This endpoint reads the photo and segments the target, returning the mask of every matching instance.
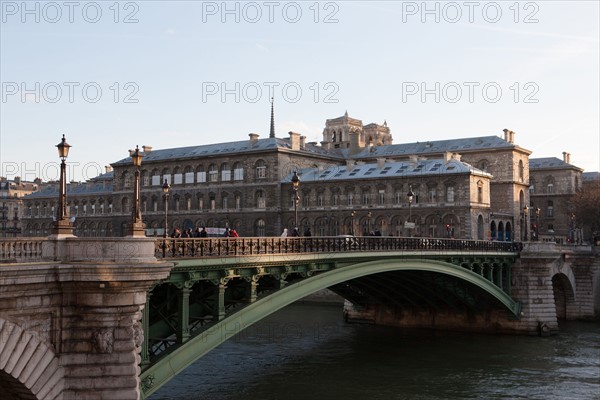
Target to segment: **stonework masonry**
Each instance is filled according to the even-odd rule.
[[[0,388],[12,399],[48,399],[79,400],[83,399],[134,400],[139,399],[140,348],[143,338],[140,321],[142,309],[146,301],[146,293],[155,282],[168,276],[171,264],[158,262],[153,258],[154,245],[151,239],[128,239],[93,241],[71,237],[48,241],[45,246],[46,258],[55,257],[58,261],[19,266],[3,265],[0,277],[0,372]]]

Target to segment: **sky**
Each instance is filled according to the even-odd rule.
[[[0,176],[57,180],[60,161],[55,147],[64,135],[72,147],[67,162],[69,180],[84,181],[104,172],[104,166],[128,156],[128,150],[145,145],[158,149],[247,140],[249,132],[269,137],[270,99],[274,98],[276,137],[287,138],[289,130],[305,135],[308,141],[321,141],[325,120],[348,114],[366,124],[387,122],[396,143],[496,135],[501,137],[505,128],[515,131],[515,144],[532,151],[531,158],[562,157],[564,151],[571,153],[571,163],[588,171],[600,171],[599,1],[427,1],[260,1],[254,2],[168,1],[0,1]]]

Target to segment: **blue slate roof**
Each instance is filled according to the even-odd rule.
[[[153,150],[142,158],[143,163],[176,159],[195,158],[203,156],[237,154],[247,152],[252,152],[268,150],[285,149],[291,150],[291,144],[289,139],[273,138],[264,138],[252,142],[249,140],[194,146],[174,148],[169,149]],[[298,151],[305,154],[312,153],[322,155],[335,156],[335,154],[327,151],[319,146],[312,145],[307,143],[303,149]],[[112,165],[131,164],[131,157],[127,157],[112,164]]]
[[[112,184],[93,182],[93,181],[76,184],[67,184],[67,196],[84,195],[101,195],[105,194],[108,195],[112,194]],[[23,197],[29,199],[55,197],[57,198],[59,193],[58,184],[54,185],[49,185],[38,191],[25,196]]]
[[[420,142],[367,147],[360,152],[347,157],[358,159],[370,157],[390,157],[408,155],[422,155],[434,153],[449,152],[454,152],[459,153],[467,151],[505,148],[506,149],[517,147],[516,145],[506,141],[502,138],[497,136],[482,136],[484,137],[465,138]],[[345,155],[349,151],[345,149]]]
[[[529,158],[529,166],[530,170],[547,169],[563,169],[568,168],[581,169],[573,165],[569,164],[558,158],[554,157],[547,157],[543,158]]]
[[[492,177],[492,175],[475,168],[469,164],[453,159],[446,161],[439,159],[432,159],[430,160],[421,160],[414,162],[409,161],[393,162],[387,162],[380,168],[374,163],[359,165],[349,168],[346,166],[336,166],[321,170],[314,168],[303,169],[299,171],[299,175],[302,182],[324,181],[349,180],[355,179],[360,180],[380,178],[420,176],[431,175],[431,176],[442,175],[472,173],[483,176]],[[282,180],[283,183],[291,182],[293,172]]]

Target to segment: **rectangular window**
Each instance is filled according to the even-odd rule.
[[[221,171],[221,180],[224,182],[229,182],[231,179],[231,171],[229,170],[225,170]]]
[[[394,194],[394,204],[397,205],[401,205],[402,203],[402,199],[403,197],[401,192],[397,191]]]
[[[547,193],[554,193],[553,186],[553,184],[548,184],[547,187]]]
[[[379,205],[385,205],[385,191],[383,190],[379,190],[378,195],[379,193]]]
[[[183,182],[183,175],[181,174],[174,174],[173,178],[174,184],[182,184]]]
[[[353,193],[348,193],[348,205],[350,206],[354,204],[354,197]]]
[[[150,178],[147,176],[143,176],[142,181],[142,186],[148,186],[150,182]]]
[[[235,181],[239,181],[243,180],[243,168],[236,168],[234,171],[234,179]]]
[[[211,198],[210,201],[210,208],[211,210],[215,210],[216,208],[216,200],[213,198]]]
[[[363,193],[362,198],[362,204],[364,205],[368,205],[369,203],[369,194],[367,193]]]
[[[259,197],[257,200],[257,204],[258,208],[266,208],[266,202],[264,197]]]
[[[318,194],[317,199],[317,206],[322,207],[323,205],[323,196],[322,194]]]
[[[222,205],[223,209],[227,210],[228,208],[228,197],[224,197],[222,200]]]
[[[332,198],[332,202],[333,206],[338,206],[339,204],[339,196],[338,194],[334,194]]]
[[[451,186],[447,188],[447,194],[446,198],[447,202],[451,203],[455,201],[454,194],[454,187]]]
[[[257,178],[266,178],[266,166],[260,166],[258,167],[257,168]]]
[[[235,205],[237,210],[241,209],[241,198],[240,196],[236,196],[235,201]]]
[[[161,185],[161,180],[159,175],[154,175],[156,176],[152,176],[152,186],[157,186]]]
[[[547,209],[547,214],[546,212],[547,217],[548,217],[552,218],[554,215],[553,210],[553,206],[548,206]]]
[[[187,184],[194,183],[194,173],[192,172],[188,172],[186,173],[185,174],[185,183]]]
[[[218,180],[218,171],[216,170],[211,170],[213,171],[209,171],[209,181],[212,182],[217,182]]]
[[[436,201],[436,195],[437,193],[435,188],[430,188],[429,191],[429,202],[431,203],[435,203]]]
[[[204,172],[197,172],[197,182],[200,183],[205,183],[206,181],[206,172],[202,171]]]

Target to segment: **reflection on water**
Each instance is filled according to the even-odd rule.
[[[291,305],[248,329],[199,360],[157,392],[151,399],[261,400],[350,399],[386,400],[395,399],[439,400],[454,399],[600,399],[600,323],[565,322],[560,324],[561,334],[550,337],[507,336],[407,330],[367,325],[349,325],[342,322],[341,306]]]

